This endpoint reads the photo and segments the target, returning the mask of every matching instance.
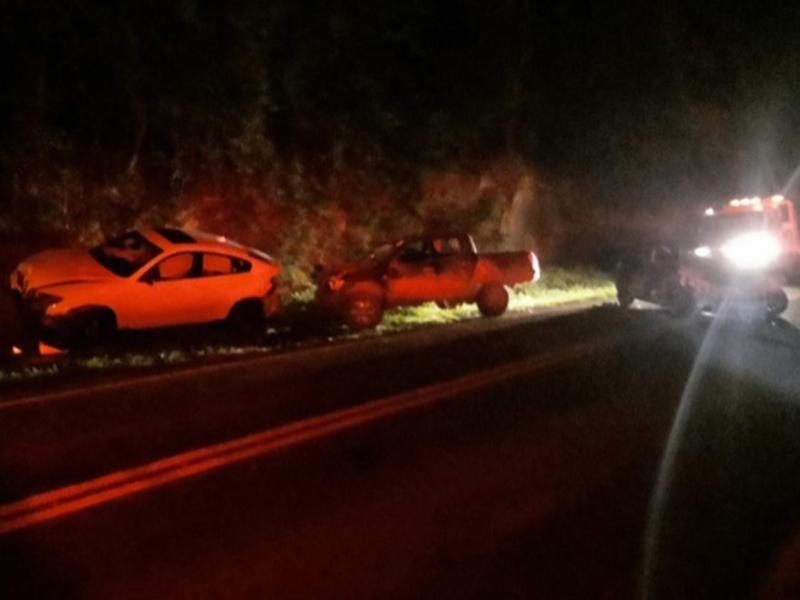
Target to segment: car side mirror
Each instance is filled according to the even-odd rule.
[[[142,276],[139,281],[147,284],[151,286],[156,282],[157,278],[157,269],[152,269],[154,270],[149,271]]]

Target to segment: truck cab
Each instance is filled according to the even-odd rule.
[[[402,240],[386,269],[387,296],[391,305],[401,305],[418,303],[433,299],[448,301],[464,300],[470,293],[469,287],[478,259],[475,243],[469,235],[460,235],[428,236]]]
[[[776,265],[786,272],[797,274],[800,270],[800,233],[796,208],[790,200],[780,195],[768,197],[737,198],[720,207],[710,207],[705,210],[705,214],[699,226],[697,246],[694,252],[698,256],[713,252],[718,248],[742,236],[758,233],[763,236],[768,236],[771,242],[775,244],[778,253]]]

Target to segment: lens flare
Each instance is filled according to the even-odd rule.
[[[642,600],[649,600],[656,597],[659,562],[661,558],[660,552],[663,541],[663,521],[665,512],[669,503],[675,465],[688,423],[691,418],[700,384],[709,364],[720,344],[720,331],[725,315],[730,313],[731,305],[730,298],[725,298],[718,312],[718,318],[712,319],[701,344],[682,394],[678,408],[670,430],[665,450],[661,458],[655,488],[651,498],[643,543],[643,559],[641,571],[640,591]]]
[[[736,237],[723,245],[720,249],[723,255],[737,267],[743,269],[757,269],[766,267],[777,259],[781,251],[780,243],[775,237],[763,232],[750,232]]]

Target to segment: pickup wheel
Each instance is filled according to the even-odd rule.
[[[788,298],[786,294],[782,289],[780,289],[766,293],[765,300],[768,319],[774,320],[788,308]]]
[[[633,303],[635,298],[626,285],[622,284],[617,284],[617,298],[619,306],[625,309],[630,308]]]
[[[384,307],[382,299],[378,296],[367,294],[354,294],[347,299],[344,308],[344,320],[347,326],[353,329],[363,329],[375,327],[382,321]]]
[[[509,296],[507,288],[503,285],[499,283],[487,283],[480,290],[477,297],[477,304],[482,316],[491,317],[502,315],[506,310],[509,302]]]

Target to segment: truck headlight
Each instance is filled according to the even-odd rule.
[[[702,258],[708,258],[712,255],[711,247],[703,245],[698,247],[693,250],[693,254],[697,257]]]
[[[782,251],[779,241],[775,237],[763,232],[752,232],[740,235],[722,245],[720,249],[723,255],[737,267],[743,269],[757,269],[766,267],[776,260]]]

